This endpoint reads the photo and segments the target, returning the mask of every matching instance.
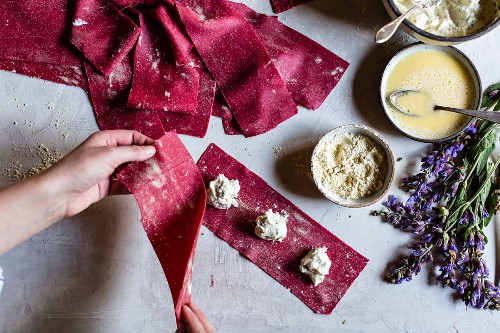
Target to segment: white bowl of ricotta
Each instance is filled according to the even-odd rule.
[[[368,127],[360,125],[345,125],[336,128],[324,135],[314,149],[311,161],[311,168],[314,182],[322,194],[331,201],[344,207],[359,208],[373,204],[380,200],[387,192],[394,178],[394,158],[391,150],[385,140],[374,130]]]
[[[438,45],[448,45],[462,43],[479,37],[491,31],[500,24],[500,0],[443,0],[426,9],[418,9],[405,20],[402,25],[403,29],[410,35],[426,43]],[[391,18],[394,19],[405,13],[417,3],[424,0],[383,0],[383,4]]]

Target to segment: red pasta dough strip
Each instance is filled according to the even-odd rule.
[[[172,46],[175,57],[175,60],[178,65],[188,65],[194,67],[204,67],[201,59],[195,49],[193,44],[187,34],[178,13],[172,0],[164,0],[164,5],[158,6],[154,12],[154,17],[158,19],[164,28],[164,30],[167,35]]]
[[[204,185],[199,172],[189,153],[174,132],[170,132],[154,143],[157,150],[156,156],[144,162],[131,163],[117,175],[117,179],[136,197],[141,213],[141,222],[160,262],[168,282],[174,303],[176,320],[179,325],[181,307],[191,301],[192,270],[195,250],[202,219],[205,209],[206,195]]]
[[[117,9],[121,11],[126,8],[128,8],[133,7],[142,2],[144,2],[144,0],[107,0],[111,2],[112,2]]]
[[[67,0],[24,1],[12,0],[1,0],[0,5],[0,59],[13,60],[20,60],[60,65],[81,66],[81,61],[78,53],[73,51],[70,43],[65,40],[65,28],[67,23],[67,12],[73,4]]]
[[[258,13],[243,4],[232,3],[233,7],[250,23],[262,42],[286,84],[286,87],[295,101],[301,105],[314,110],[321,105],[338,83],[348,67],[348,62],[309,38],[279,22],[277,18]]]
[[[224,119],[230,120],[234,117],[233,116],[232,112],[229,107],[228,107],[223,95],[222,94],[218,88],[215,95],[214,104],[212,110],[212,115]]]
[[[141,33],[135,48],[133,76],[133,81],[128,100],[128,107],[146,110],[165,111],[192,114],[196,113],[196,106],[200,77],[197,71],[191,66],[176,66],[171,46],[160,24],[149,17],[139,14]]]
[[[104,76],[96,71],[90,64],[86,63],[85,68],[89,86],[90,93],[97,121],[101,130],[114,129],[131,129],[136,130],[154,139],[157,139],[166,134],[155,111],[148,111],[131,109],[127,109],[127,100],[132,78],[132,56],[128,56],[117,65],[109,76]]]
[[[72,25],[71,36],[70,40],[73,45],[78,48],[87,59],[103,73],[107,75],[120,63],[133,47],[140,33],[140,31],[133,21],[125,15],[118,11],[110,1],[106,0],[78,0],[76,6],[74,18]]]
[[[271,0],[271,5],[275,13],[280,13],[299,5],[308,2],[313,1],[311,0]]]
[[[158,116],[161,121],[163,126],[166,131],[174,130],[180,134],[185,134],[198,137],[204,137],[207,132],[209,124],[216,86],[215,80],[214,82],[208,73],[200,69],[200,79],[196,113],[192,115],[167,112],[158,112]]]
[[[228,1],[222,0],[185,0],[176,2],[178,11],[188,33],[203,61],[216,81],[234,115],[246,136],[253,136],[267,132],[297,113],[297,107],[285,87],[284,83],[256,34],[246,20],[233,9]]]
[[[315,312],[323,314],[330,314],[334,308],[366,265],[368,260],[339,239],[272,188],[262,179],[215,145],[211,144],[197,163],[206,186],[221,173],[230,179],[238,179],[241,187],[238,199],[239,207],[225,210],[207,207],[204,218],[204,225],[288,289]],[[264,213],[268,208],[276,212],[285,212],[289,215],[287,224],[288,234],[281,243],[275,243],[261,239],[254,234],[255,218]],[[307,276],[299,272],[300,260],[310,249],[323,246],[328,248],[327,253],[332,263],[329,273],[321,284],[315,287]]]
[[[58,65],[36,62],[12,60],[0,60],[0,70],[3,70],[13,72],[24,75],[67,85],[80,87],[88,92],[88,87],[87,82],[82,70],[82,66],[76,66]]]
[[[222,119],[223,128],[226,135],[243,135],[243,133],[237,122],[235,118],[230,118],[232,119]]]

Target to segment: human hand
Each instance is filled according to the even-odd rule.
[[[176,331],[176,333],[215,333],[215,330],[205,316],[192,302],[188,304],[183,306],[181,312],[181,324]]]
[[[92,204],[100,200],[110,193],[113,183],[111,177],[117,168],[124,163],[145,160],[153,156],[156,150],[152,145],[154,141],[138,132],[129,130],[115,130],[113,131],[101,131],[95,133],[57,163],[47,170],[44,176],[49,178],[59,196],[62,218],[72,216],[82,211]]]

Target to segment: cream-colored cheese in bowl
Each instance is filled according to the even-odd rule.
[[[402,23],[401,28],[408,34],[426,43],[436,45],[450,45],[462,43],[478,38],[496,29],[500,24],[500,0],[442,0],[436,5],[425,10],[417,9],[406,19]],[[426,2],[430,0],[381,0],[389,15],[393,20],[399,17],[408,10],[418,1]]]
[[[457,135],[467,127],[472,118],[467,116],[445,111],[434,111],[432,106],[437,105],[470,109],[479,109],[481,86],[478,74],[471,62],[464,54],[452,47],[437,46],[418,43],[402,49],[391,59],[383,74],[381,82],[381,101],[387,116],[394,126],[408,136],[419,141],[429,142],[444,141]],[[404,90],[415,91],[397,99],[397,103],[406,111],[402,112],[392,105],[389,96],[395,92]]]
[[[497,18],[499,14],[498,10],[499,0],[443,0],[424,9],[417,10],[409,16],[408,20],[421,29],[430,33],[442,36],[453,37],[464,36],[472,34],[489,25]],[[395,0],[396,5],[403,14],[423,0]]]
[[[356,208],[372,205],[385,195],[394,177],[394,157],[387,143],[377,132],[365,126],[359,125],[344,125],[334,129],[321,138],[313,152],[311,162],[311,168],[314,181],[321,193],[331,201],[342,206]]]

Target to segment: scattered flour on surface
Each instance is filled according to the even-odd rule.
[[[33,176],[47,169],[58,161],[63,157],[62,153],[57,149],[55,148],[51,150],[41,143],[38,143],[35,149],[39,160],[36,164],[32,166],[26,171],[25,170],[19,161],[13,161],[10,167],[5,170],[6,174],[8,174],[13,181],[19,181]]]

